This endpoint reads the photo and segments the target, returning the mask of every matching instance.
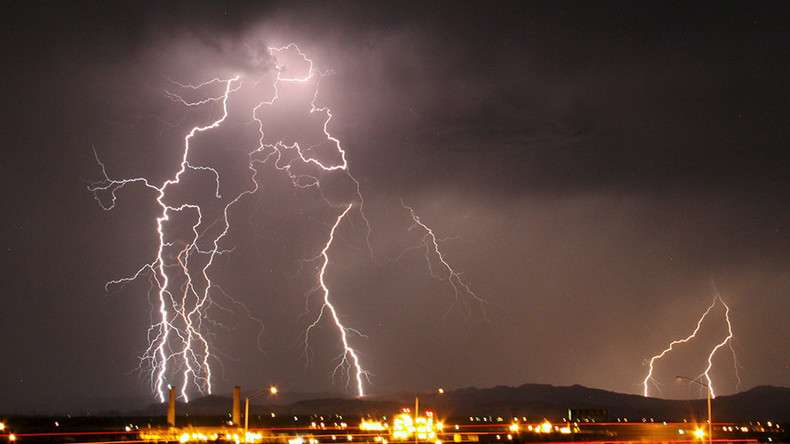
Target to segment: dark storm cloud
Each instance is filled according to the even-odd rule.
[[[474,8],[474,17],[464,6],[427,8],[376,34],[361,34],[371,50],[358,43],[348,48],[357,60],[351,64],[365,86],[378,92],[375,104],[362,98],[355,104],[401,137],[399,149],[417,159],[430,156],[439,147],[464,158],[466,150],[487,157],[498,177],[476,173],[477,155],[459,174],[472,183],[509,181],[517,189],[579,189],[626,186],[651,190],[711,182],[718,186],[739,186],[744,182],[764,186],[782,173],[771,159],[783,155],[779,145],[788,135],[777,113],[788,92],[781,79],[788,68],[781,63],[765,68],[766,61],[787,53],[771,15],[763,10],[750,15],[737,10],[704,5],[679,7],[674,4],[640,6],[618,3],[593,5],[570,4],[552,8],[505,4],[492,8]]]
[[[378,91],[373,101],[361,98],[353,103],[367,114],[371,133],[387,132],[386,139],[350,130],[351,148],[376,152],[374,165],[362,154],[363,171],[375,171],[406,196],[421,196],[421,208],[461,231],[474,252],[509,250],[491,239],[522,239],[508,261],[497,255],[469,262],[494,264],[489,274],[509,276],[506,287],[484,293],[544,300],[549,305],[566,300],[594,319],[622,319],[623,314],[647,310],[673,311],[709,290],[711,277],[727,285],[734,300],[753,298],[763,304],[779,294],[776,289],[760,290],[765,282],[788,282],[782,264],[787,263],[785,163],[788,136],[783,109],[789,95],[785,83],[787,46],[773,8],[723,8],[718,5],[638,5],[618,3],[542,7],[476,8],[474,18],[463,6],[420,14],[370,38],[370,51],[358,45],[353,66],[366,90]],[[628,346],[630,355],[647,354],[693,319],[661,320],[670,325],[649,347]],[[486,222],[471,228],[446,215],[448,206]],[[519,279],[522,264],[557,273],[547,280],[540,270],[534,280]],[[539,215],[558,224],[544,232],[531,232]],[[457,204],[469,200],[498,208],[483,218],[479,206]],[[510,222],[500,211],[512,207],[525,209]],[[555,302],[539,296],[556,294]],[[539,239],[547,249],[534,248]],[[566,298],[556,293],[565,287]]]

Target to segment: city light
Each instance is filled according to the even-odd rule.
[[[386,424],[380,422],[368,421],[363,421],[360,425],[360,430],[373,431],[381,431],[386,430],[387,426]]]
[[[392,432],[393,439],[400,440],[408,440],[412,439],[436,441],[437,437],[437,433],[443,429],[443,424],[438,422],[434,422],[433,415],[429,412],[426,417],[422,417],[412,418],[408,413],[403,413],[395,417]]]
[[[218,441],[233,442],[237,444],[246,443],[258,443],[262,442],[264,437],[262,433],[238,433],[238,429],[215,429],[209,428],[191,429],[183,430],[154,430],[140,433],[140,440],[151,442],[178,442],[182,444],[196,442],[214,442]]]

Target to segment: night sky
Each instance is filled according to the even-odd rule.
[[[343,323],[363,334],[349,337],[370,377],[367,393],[542,383],[585,386],[640,395],[650,358],[691,333],[717,293],[728,306],[734,339],[715,356],[711,373],[717,394],[731,394],[760,385],[790,386],[790,150],[790,17],[783,2],[371,2],[346,0],[319,2],[2,2],[2,86],[0,174],[3,192],[0,334],[0,412],[51,411],[124,404],[107,400],[128,397],[154,402],[148,373],[137,371],[155,308],[147,276],[105,292],[105,282],[131,276],[156,257],[156,192],[138,183],[121,188],[114,208],[106,212],[87,187],[104,178],[94,150],[112,179],[143,177],[160,186],[178,170],[184,137],[194,126],[208,124],[222,113],[219,105],[190,108],[170,99],[166,92],[189,93],[178,86],[241,75],[247,88],[235,105],[270,99],[274,61],[265,48],[295,42],[323,73],[315,102],[332,110],[328,131],[340,141],[364,202],[369,234],[350,178],[342,172],[320,174],[321,188],[297,189],[271,161],[258,167],[259,192],[244,197],[228,216],[232,227],[220,246],[234,251],[219,256],[210,271],[216,304],[209,309],[214,392],[227,394],[235,384],[248,391],[275,384],[283,391],[355,394],[342,377],[331,375],[340,349],[338,335],[324,319],[310,335],[312,354],[303,353],[304,330],[319,315],[320,295],[312,292],[320,253],[343,206],[356,201],[329,251],[326,280]],[[257,146],[254,121],[238,113],[222,130],[196,136],[194,164],[215,166],[228,196],[252,187],[247,154]],[[718,302],[701,326],[699,337],[657,362],[652,397],[700,398],[699,388],[676,382],[674,375],[697,377],[705,370],[707,354],[727,333],[725,310]],[[276,133],[313,140],[323,124],[303,111],[311,96],[296,90],[263,116]],[[484,303],[464,292],[457,296],[433,256],[425,257],[423,234],[401,202],[435,231],[444,258]],[[204,201],[218,215],[211,175],[193,173],[172,199]],[[261,80],[258,99],[251,93],[254,80]]]

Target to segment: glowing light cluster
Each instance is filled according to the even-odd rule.
[[[360,430],[371,431],[383,431],[387,429],[388,425],[384,423],[376,421],[362,421],[360,424]]]
[[[148,331],[148,347],[140,358],[140,369],[149,375],[153,391],[163,403],[169,386],[180,386],[180,397],[188,402],[188,393],[196,388],[202,394],[212,393],[212,362],[217,359],[211,341],[213,322],[208,313],[211,307],[230,311],[216,299],[219,294],[232,305],[243,306],[221,290],[212,278],[212,267],[218,257],[234,249],[225,245],[231,226],[230,211],[238,202],[262,190],[259,179],[264,163],[287,175],[296,190],[321,189],[321,179],[331,174],[340,174],[352,183],[353,191],[346,202],[333,202],[319,191],[327,206],[337,213],[321,252],[308,261],[318,263],[315,286],[309,294],[320,294],[322,303],[317,315],[304,332],[304,348],[309,359],[311,333],[322,320],[327,319],[335,325],[342,345],[334,375],[343,375],[347,385],[362,396],[369,373],[362,368],[359,354],[350,341],[352,336],[365,338],[360,332],[343,324],[337,309],[333,304],[325,278],[330,262],[330,254],[338,227],[345,222],[353,208],[360,214],[370,237],[370,225],[363,211],[364,202],[359,183],[349,172],[346,154],[339,140],[330,133],[331,111],[316,104],[321,81],[327,74],[315,69],[311,60],[294,44],[267,49],[273,64],[270,96],[256,99],[266,75],[252,79],[240,76],[217,78],[195,85],[176,83],[175,91],[166,91],[166,95],[176,106],[217,114],[206,123],[192,127],[184,136],[178,165],[160,185],[145,177],[112,178],[95,148],[94,153],[102,173],[102,179],[87,186],[103,209],[110,210],[116,206],[118,190],[135,183],[153,191],[158,213],[155,226],[156,251],[151,260],[130,276],[108,282],[106,287],[125,284],[144,277],[150,281],[154,315]],[[194,153],[195,146],[205,149],[202,137],[213,132],[217,134],[243,126],[257,132],[257,144],[246,150],[249,186],[236,194],[223,190],[220,169],[211,165],[201,165]],[[268,134],[269,116],[277,115],[284,96],[293,93],[295,88],[311,98],[303,127],[311,122],[321,122],[307,136],[276,139]],[[464,294],[483,302],[443,257],[433,231],[420,220],[413,209],[406,205],[415,225],[426,232],[423,241],[429,266],[432,257],[439,262],[457,296]],[[212,179],[213,199],[185,197],[184,189],[208,176]],[[248,318],[258,320],[247,311]]]
[[[404,440],[415,439],[436,441],[437,435],[443,428],[443,424],[439,422],[434,422],[433,414],[426,417],[419,416],[414,418],[407,413],[402,413],[395,417],[393,421],[392,438],[396,440]]]
[[[665,356],[672,351],[676,345],[687,343],[696,337],[702,326],[705,320],[717,304],[721,304],[725,308],[724,317],[727,328],[727,333],[723,339],[712,348],[707,357],[707,365],[705,369],[698,377],[698,379],[704,378],[708,389],[712,398],[716,397],[712,377],[711,379],[710,373],[713,366],[713,358],[720,349],[726,346],[731,350],[734,366],[735,375],[740,386],[740,378],[738,370],[739,366],[735,352],[731,342],[733,336],[732,324],[730,318],[730,309],[714,286],[714,296],[711,303],[699,319],[694,330],[685,338],[672,341],[667,348],[659,354],[652,357],[649,362],[649,368],[648,373],[643,382],[643,395],[648,398],[650,385],[651,384],[658,386],[653,376],[654,367],[657,361]]]
[[[246,439],[235,430],[205,428],[195,429],[189,428],[185,429],[152,430],[140,432],[140,440],[151,442],[178,442],[182,443],[219,441],[232,442],[239,444],[243,442],[248,443],[260,443],[263,439],[263,435],[259,433],[247,433]]]

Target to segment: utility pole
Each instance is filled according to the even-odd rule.
[[[707,394],[707,398],[708,432],[708,438],[709,444],[712,444],[713,439],[712,432],[711,402],[712,395],[712,391],[710,385],[702,382],[697,379],[693,379],[688,377],[680,376],[675,376],[679,380],[686,380],[697,384],[706,388]]]

